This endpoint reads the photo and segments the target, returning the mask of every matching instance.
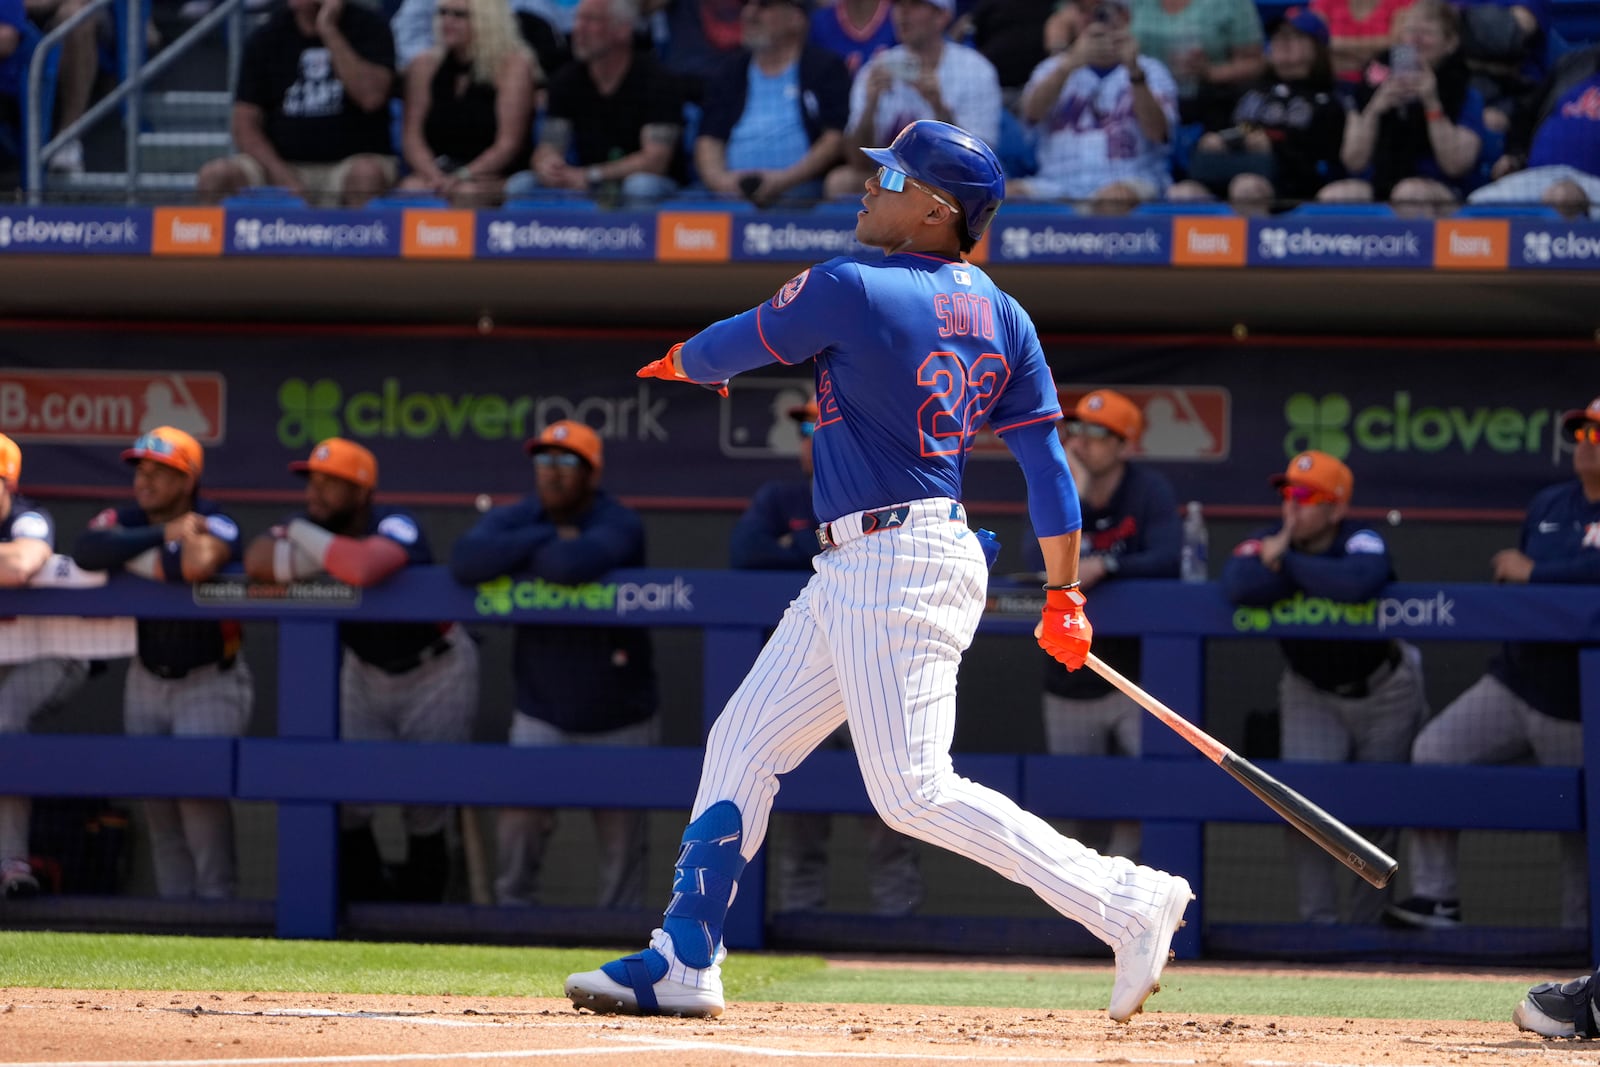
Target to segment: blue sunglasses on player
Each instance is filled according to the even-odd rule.
[[[891,168],[885,165],[879,168],[874,179],[883,191],[900,192],[909,184],[922,191],[938,202],[958,213],[961,209],[938,191],[900,171]]]

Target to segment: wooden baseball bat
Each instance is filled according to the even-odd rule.
[[[1317,805],[1236,753],[1090,653],[1086,660],[1087,665],[1242,784],[1299,831],[1377,889],[1385,887],[1399,868],[1397,861]]]

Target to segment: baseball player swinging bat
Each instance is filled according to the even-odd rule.
[[[1088,666],[1241,783],[1299,831],[1376,888],[1385,888],[1399,867],[1397,861],[1305,797],[1255,766],[1162,703],[1090,652],[1085,661]]]

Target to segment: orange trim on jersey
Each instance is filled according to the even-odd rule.
[[[1059,409],[1053,414],[1039,417],[1000,428],[994,428],[992,432],[999,435],[1017,428],[1042,422],[1060,420],[1063,416]]]
[[[785,366],[791,366],[796,365],[784,359],[766,340],[764,330],[761,323],[761,312],[768,304],[764,302],[756,307],[756,325],[758,336],[763,346],[773,357],[776,361]]]

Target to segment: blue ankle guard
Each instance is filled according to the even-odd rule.
[[[718,801],[688,825],[684,833],[676,865],[672,900],[666,911],[662,929],[671,937],[677,958],[689,967],[700,969],[713,965],[722,941],[722,929],[736,882],[746,863],[741,854],[742,818],[736,805],[729,801]]]
[[[654,1014],[659,1007],[653,988],[654,984],[664,978],[668,970],[667,959],[654,949],[648,949],[603,965],[600,970],[620,985],[626,986],[634,992],[639,1010],[644,1014]]]

